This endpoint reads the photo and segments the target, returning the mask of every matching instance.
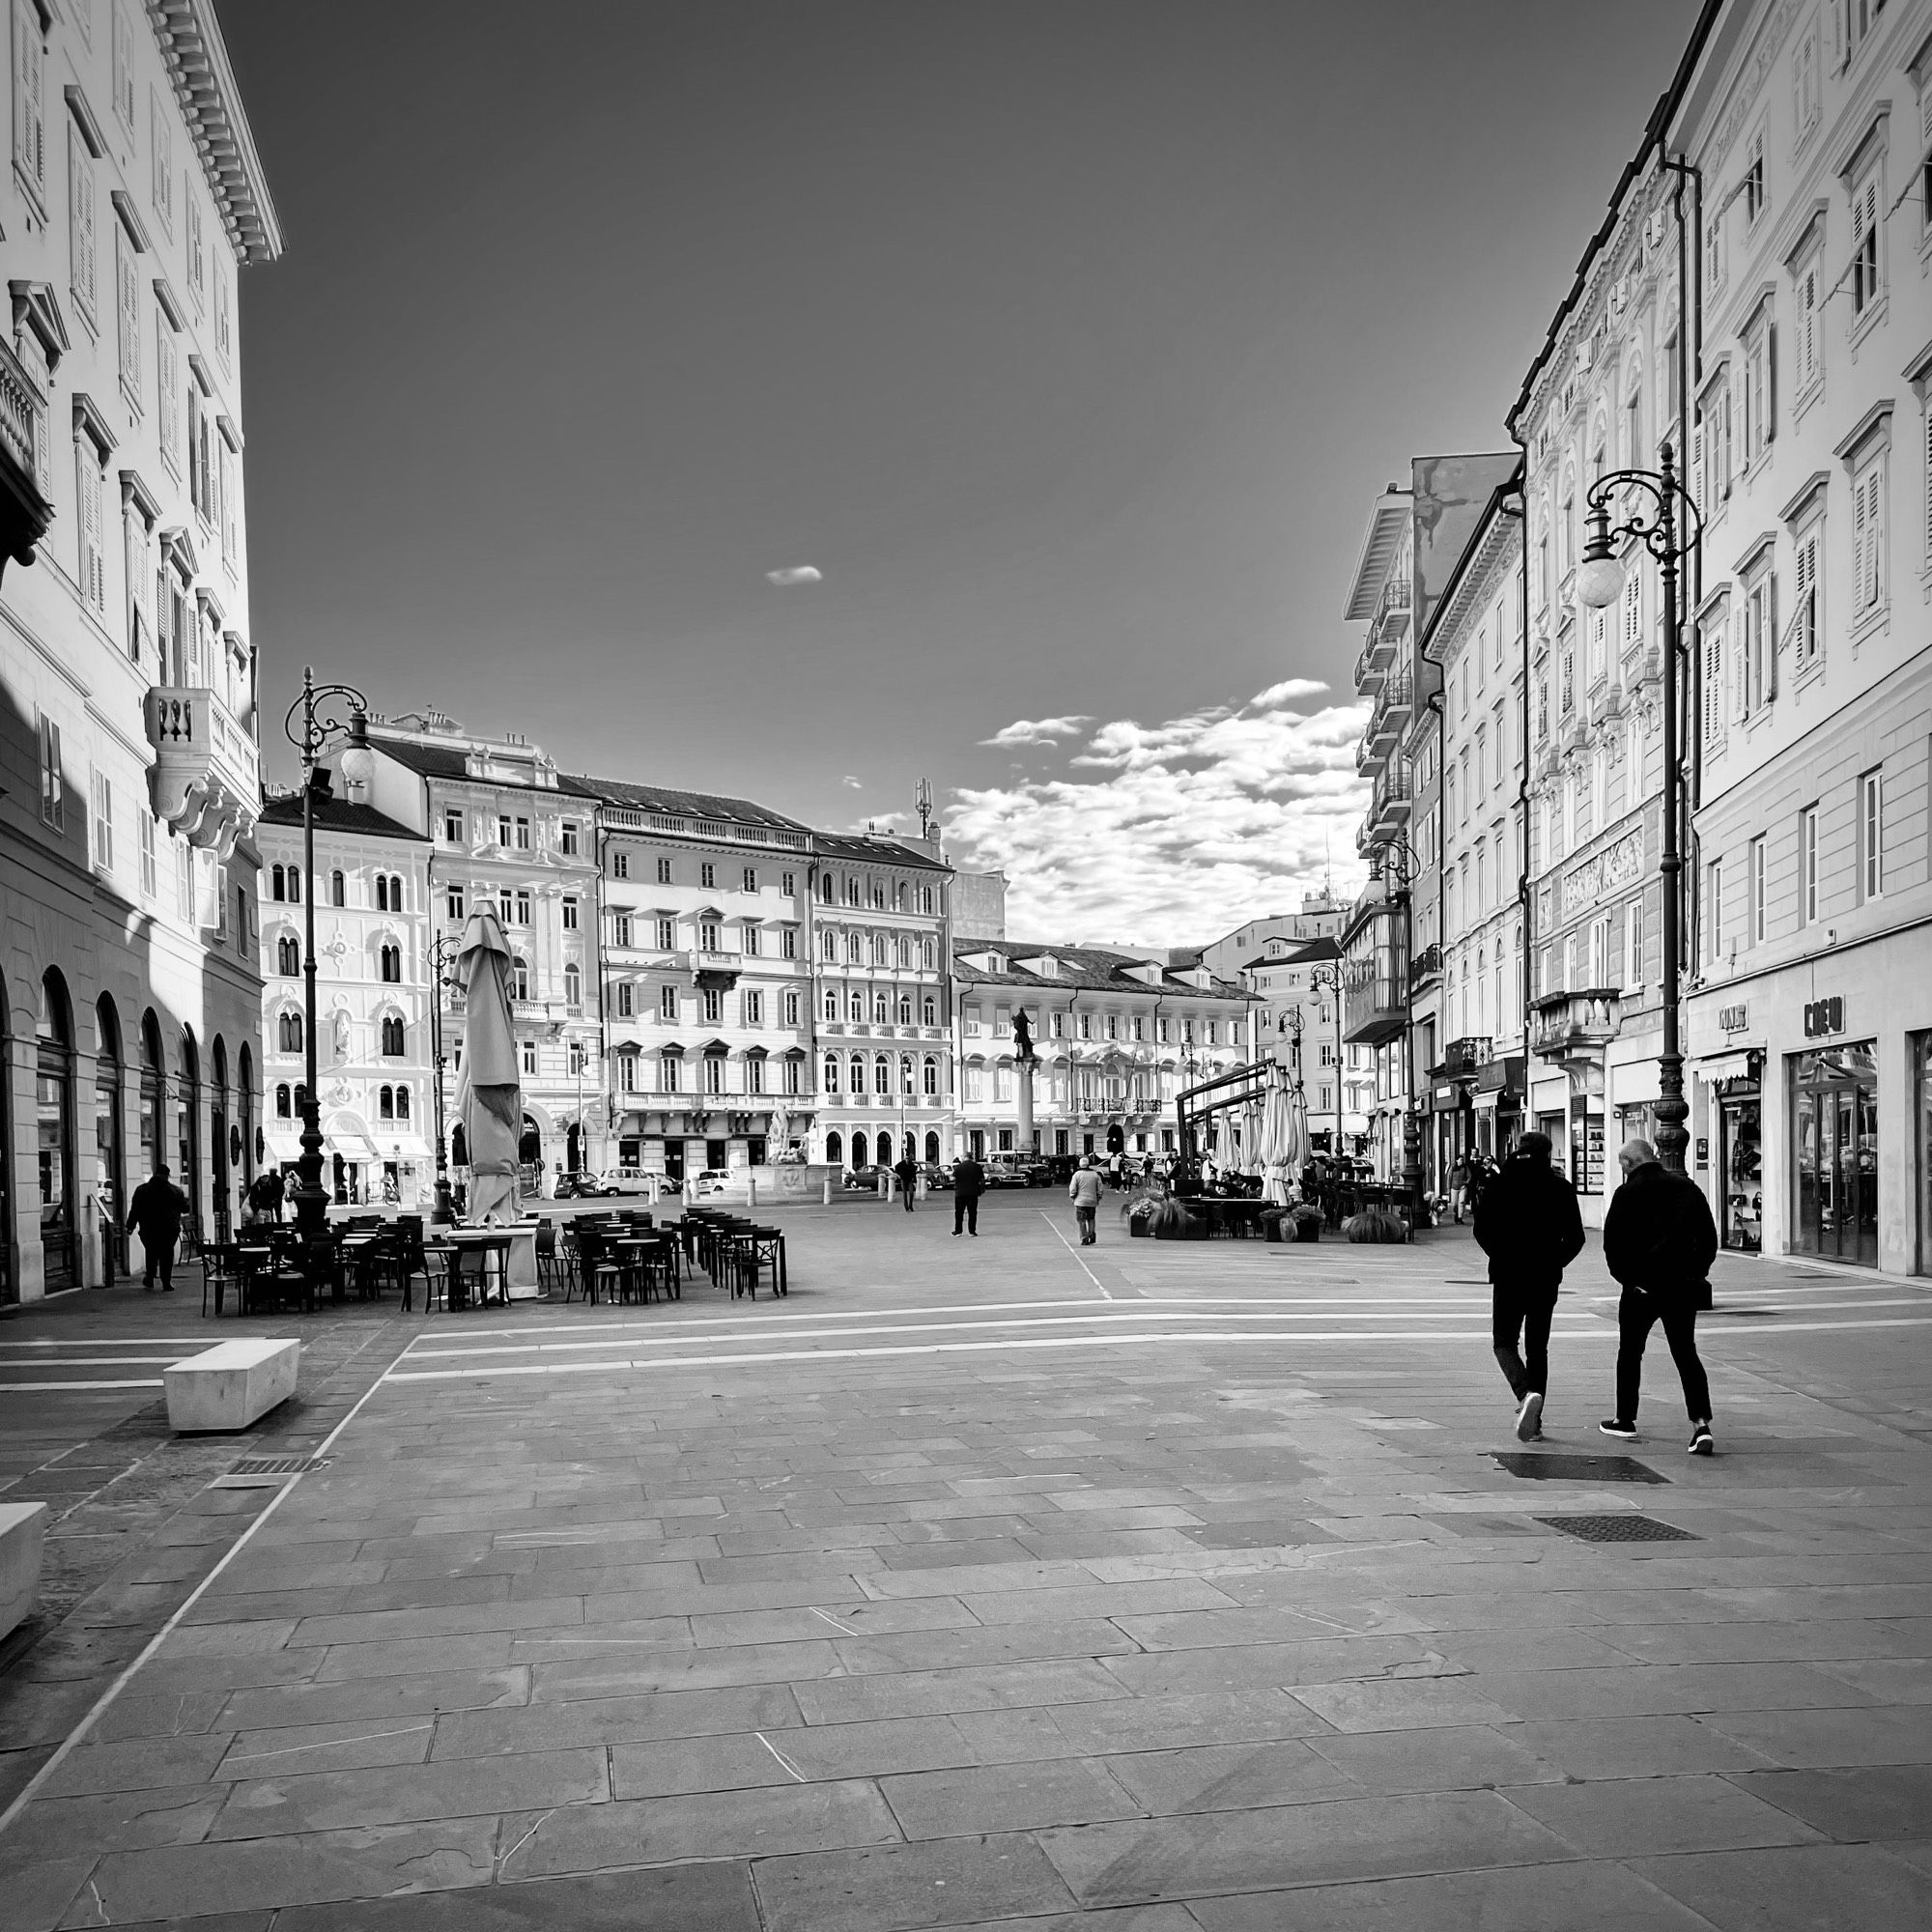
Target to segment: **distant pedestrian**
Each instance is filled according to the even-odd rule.
[[[1548,1383],[1548,1340],[1563,1271],[1585,1244],[1575,1186],[1551,1167],[1551,1141],[1538,1131],[1522,1135],[1510,1158],[1479,1195],[1474,1211],[1474,1238],[1489,1258],[1489,1275],[1492,1288],[1492,1342],[1495,1357],[1518,1404],[1517,1435],[1523,1441],[1538,1440]]]
[[[977,1237],[977,1217],[979,1202],[985,1186],[984,1169],[969,1151],[955,1166],[953,1175],[954,1219],[953,1235],[957,1237],[964,1231]]]
[[[144,1260],[143,1287],[145,1293],[153,1293],[157,1273],[163,1293],[173,1293],[172,1272],[176,1244],[189,1206],[185,1195],[172,1184],[168,1166],[157,1162],[151,1179],[135,1189],[129,1205],[128,1229],[142,1239]]]
[[[1102,1178],[1090,1161],[1084,1161],[1069,1180],[1068,1195],[1073,1202],[1081,1245],[1094,1245],[1096,1239],[1095,1223],[1097,1209],[1103,1195]]]
[[[903,1207],[907,1213],[914,1211],[914,1200],[919,1172],[918,1165],[909,1154],[904,1154],[894,1166],[892,1171],[898,1184]]]
[[[1603,1434],[1634,1440],[1643,1355],[1652,1326],[1661,1320],[1678,1372],[1692,1431],[1689,1453],[1707,1457],[1714,1453],[1710,1390],[1695,1342],[1695,1317],[1719,1245],[1715,1222],[1702,1189],[1689,1177],[1664,1169],[1650,1142],[1636,1138],[1625,1143],[1617,1157],[1625,1179],[1610,1201],[1603,1230],[1605,1264],[1624,1289],[1620,1299],[1615,1414],[1601,1424]]]

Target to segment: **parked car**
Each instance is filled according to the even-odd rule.
[[[554,1176],[551,1198],[559,1200],[600,1197],[614,1190],[607,1188],[599,1178],[585,1171],[575,1173],[560,1173]]]
[[[700,1172],[685,1192],[688,1199],[721,1198],[730,1191],[743,1191],[744,1183],[741,1177],[736,1177],[724,1170],[706,1170]]]
[[[841,1188],[851,1191],[878,1192],[882,1177],[890,1175],[889,1169],[869,1165],[845,1171],[841,1179]]]
[[[618,1167],[605,1170],[598,1178],[598,1191],[604,1195],[641,1195],[649,1192],[651,1179],[656,1178],[663,1191],[672,1193],[679,1192],[678,1182],[665,1176],[650,1177],[639,1167]]]
[[[952,1190],[953,1183],[953,1171],[951,1163],[927,1163],[921,1169],[928,1190]]]

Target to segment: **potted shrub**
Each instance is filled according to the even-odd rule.
[[[1206,1224],[1195,1219],[1179,1201],[1170,1198],[1155,1204],[1149,1216],[1150,1233],[1154,1239],[1186,1239],[1206,1236]]]
[[[1368,1207],[1345,1221],[1343,1231],[1349,1242],[1360,1244],[1404,1244],[1410,1238],[1407,1224],[1401,1215],[1384,1208]]]
[[[1311,1205],[1302,1205],[1293,1209],[1285,1219],[1286,1236],[1299,1242],[1318,1242],[1322,1231],[1323,1219],[1321,1209]]]

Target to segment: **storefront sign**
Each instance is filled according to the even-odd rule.
[[[1748,1007],[1744,1003],[1721,1008],[1719,1016],[1719,1027],[1724,1033],[1729,1034],[1748,1030]]]
[[[1643,835],[1640,828],[1581,863],[1565,877],[1562,886],[1562,916],[1566,918],[1638,879],[1642,869]]]
[[[1840,995],[1826,999],[1807,1003],[1804,1010],[1805,1037],[1817,1037],[1843,1032],[1845,1024],[1843,1000]]]

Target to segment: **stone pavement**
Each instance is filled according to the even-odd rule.
[[[213,1932],[658,1925],[712,1932],[893,1932],[922,1927],[1172,1932],[1294,1928],[1796,1928],[1932,1923],[1932,1296],[1916,1283],[1726,1260],[1705,1333],[1721,1453],[1692,1462],[1668,1355],[1655,1343],[1639,1445],[1605,1440],[1615,1302],[1593,1247],[1575,1270],[1558,1318],[1548,1442],[1522,1453],[1490,1349],[1479,1256],[1453,1235],[1413,1249],[1132,1243],[1104,1216],[1101,1247],[1075,1253],[1058,1198],[1009,1194],[986,1202],[980,1240],[951,1237],[950,1215],[848,1205],[788,1211],[793,1294],[734,1303],[705,1284],[650,1309],[540,1305],[455,1318],[340,1313],[328,1390],[327,1465],[270,1492],[206,1489],[209,1473],[258,1444],[197,1445],[203,1487],[153,1531],[155,1552],[188,1547],[198,1509],[246,1507],[218,1570],[0,1836],[0,1927],[181,1924]],[[6,1325],[0,1349],[83,1318],[56,1307]],[[1655,1540],[1585,1542],[1581,1519]]]

